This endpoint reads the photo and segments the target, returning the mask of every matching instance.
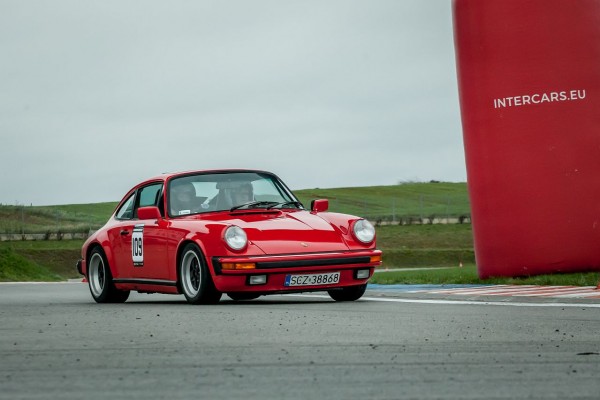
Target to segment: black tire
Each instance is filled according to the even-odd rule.
[[[215,304],[220,300],[222,293],[216,290],[205,260],[199,248],[194,244],[190,243],[185,246],[179,259],[178,272],[180,288],[186,299],[191,304]]]
[[[87,264],[87,278],[91,295],[97,303],[123,303],[128,299],[130,292],[116,289],[114,285],[110,268],[105,255],[101,248],[97,247],[91,251]]]
[[[357,300],[362,297],[366,290],[368,284],[363,284],[363,285],[347,287],[339,289],[328,290],[328,293],[333,300],[338,301],[353,301]]]
[[[227,296],[236,301],[253,300],[261,296],[260,294],[249,293],[239,292],[233,292],[231,293],[227,293]]]

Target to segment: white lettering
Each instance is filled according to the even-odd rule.
[[[498,109],[499,108],[514,107],[551,102],[561,102],[575,100],[582,100],[586,98],[586,89],[573,89],[575,90],[563,91],[556,91],[541,93],[527,94],[493,99],[494,108]]]

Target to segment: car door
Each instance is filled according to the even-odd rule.
[[[141,207],[154,206],[158,207],[164,218],[163,195],[163,185],[161,181],[160,183],[151,184],[140,189],[139,188],[135,211],[136,224],[132,227],[130,245],[131,251],[130,255],[134,269],[134,277],[139,281],[167,280],[169,276],[167,268],[167,224],[165,220],[142,220],[137,217],[137,209]]]

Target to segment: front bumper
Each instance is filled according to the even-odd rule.
[[[215,275],[213,280],[218,291],[225,292],[249,292],[266,293],[312,291],[320,291],[343,287],[365,284],[372,275],[375,268],[381,264],[381,250],[363,250],[361,251],[351,251],[320,253],[312,253],[248,257],[213,257],[211,261]],[[340,275],[339,281],[333,284],[320,285],[292,286],[286,285],[286,276],[291,275],[304,275],[330,273],[339,271]],[[250,283],[252,277],[265,276],[265,283],[256,285]],[[368,276],[356,276],[359,270],[368,270]],[[244,265],[248,269],[229,269],[233,265]]]

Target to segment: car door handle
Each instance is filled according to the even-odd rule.
[[[128,235],[130,232],[127,230],[121,230],[120,233],[122,235]]]

